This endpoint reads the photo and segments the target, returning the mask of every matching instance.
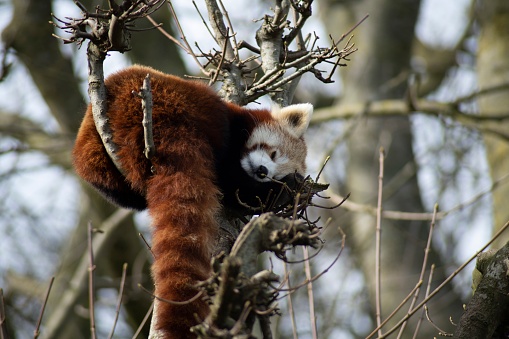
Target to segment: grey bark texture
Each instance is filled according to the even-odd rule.
[[[478,85],[480,90],[497,85],[507,83],[509,78],[509,2],[502,0],[478,1],[480,30],[479,43],[477,62]],[[509,142],[493,135],[485,134],[484,138],[491,177],[494,181],[507,174],[509,167]],[[509,185],[506,180],[503,185],[499,186],[493,193],[493,211],[494,217],[493,234],[509,219]],[[481,115],[505,115],[509,106],[509,88],[488,95],[482,96],[478,102]],[[501,122],[493,122],[489,127],[502,132],[507,132],[509,128],[509,122],[505,120]],[[493,247],[498,248],[504,245],[509,238],[507,234],[497,240]]]

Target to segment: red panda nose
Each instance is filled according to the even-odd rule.
[[[261,179],[265,178],[268,174],[268,170],[265,166],[261,165],[260,165],[258,169],[257,169],[255,173],[257,177],[259,177]]]

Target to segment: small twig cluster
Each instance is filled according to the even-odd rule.
[[[333,82],[332,77],[336,69],[341,66],[346,66],[344,61],[349,61],[348,57],[356,51],[350,37],[342,48],[338,46],[365,18],[356,25],[347,33],[340,37],[337,41],[331,36],[331,46],[323,48],[317,45],[318,37],[309,35],[305,38],[302,37],[302,28],[307,19],[311,16],[313,0],[284,2],[276,1],[277,5],[273,8],[274,16],[267,15],[260,20],[262,24],[256,35],[258,47],[253,46],[244,40],[237,42],[237,34],[232,25],[228,14],[221,1],[206,0],[210,25],[206,23],[196,4],[195,6],[207,30],[220,48],[207,52],[203,51],[196,43],[197,53],[193,50],[185,35],[175,12],[170,5],[182,42],[174,38],[169,38],[191,55],[211,84],[219,79],[224,82],[227,87],[229,82],[240,86],[235,90],[223,88],[224,95],[227,100],[243,105],[254,101],[264,95],[281,91],[284,86],[299,78],[303,74],[309,72],[322,82],[327,83]],[[332,68],[326,75],[316,67],[322,63],[332,64]],[[239,53],[242,49],[248,50],[252,54],[242,59]],[[289,5],[294,12],[294,22],[288,19]],[[297,50],[291,50],[290,45],[295,42]],[[263,76],[258,72],[261,67],[263,71]],[[244,89],[239,93],[239,88]],[[272,57],[266,56],[270,53]]]
[[[259,319],[262,329],[268,323],[267,318],[278,313],[278,308],[274,303],[279,293],[271,287],[271,283],[278,282],[280,278],[272,272],[266,270],[259,272],[251,277],[242,272],[242,262],[239,258],[230,256],[226,257],[224,255],[215,258],[213,265],[214,273],[212,277],[200,284],[200,287],[207,291],[207,298],[211,304],[211,312],[205,321],[191,329],[199,338],[229,338],[241,335],[246,338],[253,338],[250,334],[255,318]],[[268,327],[264,331],[271,331]]]
[[[80,47],[85,40],[89,40],[104,51],[115,51],[124,52],[130,50],[130,30],[133,30],[133,24],[136,19],[150,15],[164,4],[165,0],[125,0],[119,5],[113,0],[108,0],[109,9],[105,10],[97,6],[94,13],[89,12],[78,0],[73,1],[79,7],[82,12],[82,18],[73,18],[67,17],[63,20],[53,16],[55,21],[50,22],[56,27],[63,30],[72,36],[66,38],[55,35],[54,36],[60,39],[66,44],[75,43]]]

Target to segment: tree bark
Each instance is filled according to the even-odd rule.
[[[509,242],[491,257],[479,257],[477,267],[483,266],[486,268],[480,270],[483,276],[472,297],[465,309],[465,313],[461,317],[454,334],[454,338],[464,339],[503,338],[507,338],[507,330],[509,330]],[[495,334],[498,330],[499,334]]]
[[[503,0],[479,1],[479,20],[481,29],[479,39],[479,44],[477,62],[478,84],[480,90],[492,86],[509,82],[509,2]],[[490,174],[493,181],[497,180],[509,172],[509,142],[485,133],[484,138],[488,162],[490,166]],[[509,105],[509,88],[487,95],[483,95],[478,102],[481,115],[488,115],[507,114]],[[505,184],[499,186],[492,194],[493,201],[494,233],[509,219],[509,185],[506,181]],[[494,122],[489,128],[501,131],[509,131],[509,121]],[[493,244],[493,248],[499,248],[509,239],[509,235],[503,235]]]

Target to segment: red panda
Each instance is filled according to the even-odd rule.
[[[206,85],[172,76],[144,66],[132,66],[108,77],[105,82],[107,93],[107,112],[123,175],[119,171],[108,156],[94,124],[90,105],[78,133],[73,152],[74,167],[78,175],[97,189],[111,201],[123,207],[140,210],[148,208],[152,225],[152,250],[155,256],[152,268],[156,297],[174,301],[186,301],[196,294],[195,284],[208,278],[211,269],[210,261],[218,229],[218,212],[223,209],[241,216],[249,213],[238,200],[255,207],[275,186],[273,180],[291,182],[294,176],[302,177],[305,173],[306,146],[303,135],[309,123],[313,108],[310,104],[301,104],[270,110],[244,108],[224,101]],[[204,319],[209,311],[208,306],[202,299],[180,306],[160,301],[154,328],[169,338],[192,338],[189,328],[196,324],[196,318]],[[153,107],[152,113],[155,154],[150,161],[145,158],[141,101],[131,91],[139,89],[147,73],[151,76]]]

